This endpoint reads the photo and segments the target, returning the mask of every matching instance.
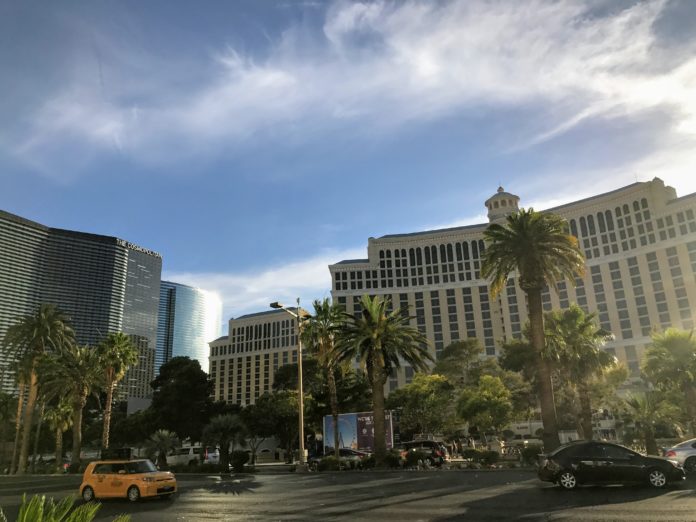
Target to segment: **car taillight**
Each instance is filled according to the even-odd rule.
[[[670,450],[666,452],[665,456],[668,457],[676,457],[677,455],[675,451],[671,450]]]
[[[436,450],[435,452],[436,456],[441,457],[443,456],[443,454],[440,450]]]

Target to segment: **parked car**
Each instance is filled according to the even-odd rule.
[[[362,451],[355,450],[348,448],[339,448],[339,453],[341,461],[341,469],[362,469],[362,462],[365,458],[369,457],[370,453]],[[310,469],[317,470],[322,459],[328,456],[334,457],[334,451],[332,450],[323,456],[315,456],[310,458],[308,462]]]
[[[401,456],[404,460],[409,451],[417,452],[426,453],[428,462],[431,466],[441,466],[451,460],[447,448],[440,442],[429,440],[416,440],[412,441],[401,443]]]
[[[694,438],[680,443],[666,450],[664,456],[670,459],[675,460],[684,467],[684,470],[688,473],[696,471],[696,438]]]
[[[167,456],[167,464],[177,466],[195,465],[200,463],[215,464],[219,464],[219,449],[212,447],[205,447],[199,446],[190,446],[178,448],[171,451]]]
[[[556,483],[566,490],[574,489],[580,484],[620,484],[644,482],[655,488],[662,488],[669,482],[685,480],[685,470],[675,461],[657,457],[644,456],[628,448],[612,443],[596,441],[574,441],[563,445],[551,452],[539,456],[538,476],[541,480]]]
[[[131,501],[136,501],[144,497],[167,497],[177,492],[177,483],[173,473],[166,471],[159,471],[150,460],[144,459],[140,460],[123,460],[93,461],[87,465],[80,488],[80,494],[85,502],[89,502],[97,498],[124,497]]]

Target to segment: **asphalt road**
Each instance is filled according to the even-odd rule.
[[[619,487],[582,487],[570,493],[537,480],[533,473],[524,471],[454,471],[352,472],[312,474],[242,475],[223,478],[210,475],[178,475],[180,491],[172,500],[145,500],[132,504],[125,500],[104,500],[97,521],[109,521],[122,512],[131,514],[133,522],[148,521],[196,521],[223,520],[227,521],[268,520],[344,521],[369,520],[397,522],[401,521],[514,520],[535,521],[548,520],[599,521],[696,521],[696,477],[661,491],[639,486]],[[10,521],[14,520],[22,493],[39,493],[58,498],[77,493],[80,477],[0,477],[0,502]]]

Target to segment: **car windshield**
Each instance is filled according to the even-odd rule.
[[[574,441],[563,444],[548,454],[551,457],[556,455],[563,451],[567,450],[569,448],[576,448],[583,444],[583,442],[581,441]]]
[[[158,470],[151,461],[147,460],[140,461],[134,461],[126,463],[126,469],[128,474],[144,473],[155,472]]]
[[[692,447],[693,444],[696,443],[696,439],[692,439],[685,441],[678,444],[674,447],[682,448],[687,447]]]

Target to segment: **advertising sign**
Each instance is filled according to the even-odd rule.
[[[372,412],[361,412],[357,413],[339,414],[338,419],[339,448],[348,448],[363,451],[374,451],[374,420]],[[325,454],[329,452],[333,449],[334,440],[333,417],[330,415],[324,417],[324,434],[323,438]],[[385,411],[385,434],[387,449],[393,448],[393,431],[391,411]]]

